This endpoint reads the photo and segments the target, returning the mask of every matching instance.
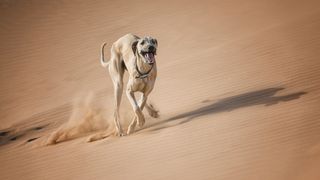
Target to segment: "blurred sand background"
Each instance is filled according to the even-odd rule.
[[[320,5],[318,1],[276,0],[202,1],[148,1],[144,0],[130,1],[82,1],[78,0],[38,1],[1,0],[0,5],[0,123],[0,179],[186,179],[227,179],[248,180],[265,179],[316,180],[320,179],[320,58]],[[40,142],[61,125],[69,121],[77,100],[85,99],[93,94],[90,101],[103,115],[97,119],[108,122],[112,113],[113,87],[107,71],[101,67],[99,60],[100,44],[108,42],[108,47],[121,36],[130,32],[139,36],[150,35],[158,39],[159,45],[157,58],[158,76],[155,88],[151,95],[151,100],[160,111],[160,118],[154,119],[146,115],[147,122],[144,128],[133,135],[119,138],[113,137],[90,143],[86,142],[87,134],[72,140],[50,146],[42,146]],[[124,95],[121,118],[125,125],[131,119],[132,113]],[[108,50],[105,57],[111,56]],[[100,126],[89,130],[96,131]]]

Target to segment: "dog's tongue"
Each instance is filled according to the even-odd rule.
[[[148,59],[149,63],[154,63],[155,59],[153,53],[146,53],[145,58]]]

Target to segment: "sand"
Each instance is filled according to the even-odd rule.
[[[264,179],[316,180],[320,178],[320,110],[320,4],[316,1],[241,0],[237,1],[123,1],[38,1],[0,1],[0,105],[1,109],[0,132],[0,179],[191,179],[226,179],[249,180]],[[112,126],[113,87],[107,72],[99,63],[100,44],[108,41],[108,47],[121,36],[130,32],[140,36],[150,35],[158,39],[159,47],[157,54],[158,78],[150,99],[161,114],[157,120],[146,115],[146,125],[133,135],[122,137],[111,136],[91,143],[85,142],[90,135]],[[45,142],[51,134],[67,126],[74,128],[68,141],[46,146]],[[121,111],[122,123],[126,126],[132,118],[131,109],[124,95]],[[90,103],[86,103],[89,96]]]

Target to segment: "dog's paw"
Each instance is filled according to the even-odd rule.
[[[119,137],[122,137],[126,135],[125,133],[121,132],[117,132],[115,135]]]
[[[154,118],[158,118],[159,116],[159,111],[155,109],[153,105],[151,104],[146,104],[146,108],[148,112],[149,115]]]
[[[138,124],[141,128],[145,123],[145,119],[143,115],[141,118],[138,118]]]
[[[154,118],[158,118],[159,116],[159,111],[153,110],[154,111],[150,111],[149,114],[150,116]]]

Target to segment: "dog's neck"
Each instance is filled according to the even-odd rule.
[[[153,66],[153,64],[149,64],[144,62],[141,56],[137,56],[137,60],[136,61],[137,65],[136,67],[138,72],[140,76],[146,74],[147,74],[152,70]]]

